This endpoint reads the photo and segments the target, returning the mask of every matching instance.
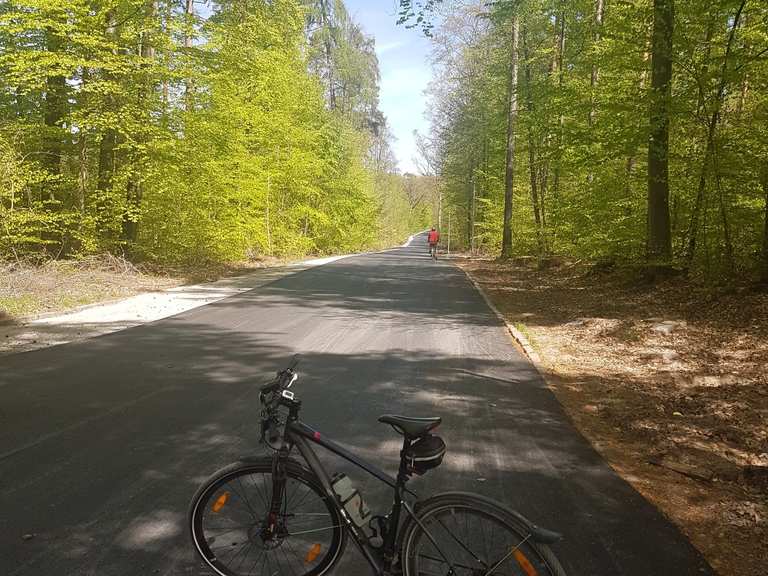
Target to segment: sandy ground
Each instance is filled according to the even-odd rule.
[[[164,290],[145,293],[116,301],[89,305],[61,314],[48,314],[26,319],[17,324],[0,324],[0,355],[23,352],[106,334],[170,316],[217,301],[230,296],[259,287],[287,275],[337,260],[348,256],[335,256],[309,260],[285,266],[261,269],[245,275],[227,278],[207,283],[180,286]]]

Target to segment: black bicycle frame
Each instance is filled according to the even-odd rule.
[[[347,524],[348,531],[366,559],[378,576],[384,576],[390,568],[394,559],[395,546],[398,532],[401,509],[404,507],[409,515],[415,518],[415,514],[411,506],[402,499],[403,491],[415,496],[414,492],[404,486],[408,477],[402,455],[397,477],[393,477],[376,466],[359,458],[337,443],[324,437],[317,431],[297,420],[288,420],[285,432],[285,438],[289,445],[295,446],[320,482],[324,490],[337,506]],[[366,541],[358,533],[358,529],[338,502],[332,487],[330,478],[311,446],[312,443],[319,445],[367,472],[394,489],[394,499],[382,547],[384,563],[374,554]],[[403,449],[408,448],[409,442],[404,438]]]

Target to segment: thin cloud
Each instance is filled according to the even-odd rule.
[[[406,41],[395,41],[391,42],[383,43],[376,46],[376,51],[377,55],[383,54],[400,48],[406,45]]]

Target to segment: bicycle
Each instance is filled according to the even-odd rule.
[[[437,244],[429,244],[429,253],[433,260],[437,260]]]
[[[484,576],[566,576],[549,545],[561,538],[559,534],[536,526],[519,514],[484,496],[461,492],[445,492],[421,501],[405,484],[412,475],[421,475],[441,464],[445,451],[444,441],[432,433],[442,418],[417,418],[389,415],[378,418],[403,436],[398,473],[396,477],[363,460],[299,420],[301,402],[290,389],[298,377],[296,370],[297,358],[260,391],[262,430],[261,440],[275,452],[272,456],[242,459],[219,470],[202,483],[190,505],[188,520],[194,547],[207,566],[220,576],[279,574],[318,576],[327,573],[340,558],[350,537],[377,576],[399,575]],[[344,474],[329,476],[310,444],[317,444],[351,463],[393,488],[393,503],[388,515],[373,515]],[[287,409],[287,417],[281,417],[280,409]],[[295,448],[301,460],[290,455]]]

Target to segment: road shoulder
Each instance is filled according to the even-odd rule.
[[[246,274],[224,278],[211,282],[175,286],[167,289],[144,292],[126,298],[109,300],[77,307],[68,311],[42,314],[24,318],[18,322],[7,322],[0,325],[0,356],[30,351],[102,335],[165,318],[251,290],[258,288],[292,274],[344,258],[349,255],[343,255],[302,261],[285,265],[261,268]]]

